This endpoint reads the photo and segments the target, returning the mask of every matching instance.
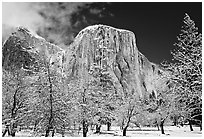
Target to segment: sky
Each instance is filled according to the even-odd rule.
[[[186,12],[196,24],[196,25],[201,33],[202,29],[202,3],[196,2],[192,3],[188,2],[176,2],[172,3],[164,2],[163,3],[155,2],[152,3],[148,2],[143,3],[139,2],[129,3],[120,2],[118,3],[110,3],[107,5],[105,5],[101,8],[95,8],[93,4],[92,7],[88,7],[89,9],[89,13],[82,13],[88,19],[90,14],[95,14],[97,18],[96,22],[91,23],[94,24],[98,23],[112,26],[116,28],[126,29],[131,31],[135,33],[137,46],[140,52],[142,52],[150,61],[158,64],[165,60],[170,61],[172,58],[169,52],[175,48],[173,44],[177,41],[176,36],[180,33],[181,27],[183,24],[183,19]],[[12,28],[19,26],[23,26],[27,27],[33,31],[37,31],[38,27],[44,23],[42,18],[37,11],[39,7],[31,6],[34,4],[26,3],[2,3],[2,37],[6,36],[12,31],[11,27]],[[77,7],[86,5],[82,3],[72,3],[72,5],[68,7],[69,16],[80,11]],[[104,10],[108,11],[108,15],[102,15],[100,10]],[[71,16],[66,17],[71,20]]]
[[[183,19],[186,12],[190,16],[192,20],[194,20],[196,25],[201,33],[202,29],[202,3],[166,3],[168,2],[162,3],[152,3],[146,2],[148,3],[116,3],[109,7],[111,11],[114,15],[114,17],[103,19],[102,23],[109,25],[119,28],[122,28],[130,30],[134,32],[136,36],[137,44],[138,49],[152,62],[156,63],[160,63],[165,60],[171,60],[172,58],[170,54],[170,50],[174,49],[174,44],[177,40],[176,36],[180,33],[181,27],[183,24]]]

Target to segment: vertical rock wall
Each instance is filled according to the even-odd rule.
[[[84,29],[76,36],[75,40],[71,46],[71,51],[67,54],[70,60],[69,65],[71,67],[69,73],[73,76],[79,76],[83,77],[89,71],[92,64],[96,63],[101,66],[107,69],[108,72],[110,73],[115,86],[118,92],[122,91],[125,95],[129,94],[136,95],[139,97],[144,98],[149,97],[150,93],[156,96],[156,89],[154,83],[154,77],[158,75],[158,70],[160,70],[156,64],[149,62],[147,58],[139,52],[136,43],[136,39],[134,33],[130,31],[115,28],[103,25],[96,25],[94,26],[90,26]],[[101,48],[104,48],[104,51],[101,52],[97,51]],[[98,57],[103,57],[99,59]]]
[[[161,70],[156,64],[149,62],[147,58],[139,52],[136,43],[136,39],[134,33],[130,31],[119,29],[114,28],[109,26],[101,25],[94,25],[86,28],[79,32],[74,41],[68,48],[67,50],[63,50],[57,46],[48,42],[44,39],[32,33],[24,28],[18,28],[17,31],[12,34],[4,44],[2,51],[3,56],[2,61],[4,68],[10,68],[13,64],[17,68],[21,68],[33,71],[37,71],[44,59],[45,60],[52,65],[54,69],[64,74],[69,79],[74,79],[76,77],[79,79],[85,79],[89,78],[88,72],[90,71],[93,64],[97,64],[108,72],[110,73],[116,92],[125,95],[135,95],[139,98],[149,98],[149,96],[156,96],[155,80],[157,76],[160,76]]]

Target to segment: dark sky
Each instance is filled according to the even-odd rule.
[[[181,27],[183,24],[183,19],[186,12],[191,18],[191,19],[195,21],[196,25],[199,29],[200,34],[202,30],[202,2],[196,2],[192,3],[188,2],[179,2],[170,3],[166,2],[162,3],[156,2],[152,3],[148,2],[143,3],[135,2],[133,3],[112,3],[106,8],[115,16],[103,18],[99,23],[109,25],[114,27],[119,28],[130,30],[134,32],[136,36],[138,49],[152,62],[159,63],[165,60],[171,60],[172,58],[170,54],[170,50],[174,48],[173,44],[177,41],[176,36],[180,33]]]
[[[134,32],[136,36],[138,49],[152,62],[160,64],[159,63],[165,60],[171,60],[170,50],[174,48],[173,44],[176,42],[176,38],[180,31],[183,24],[183,18],[187,12],[193,21],[194,20],[201,33],[202,29],[202,2],[196,2],[192,3],[188,2],[165,2],[161,3],[157,2],[117,2],[112,3],[88,3],[92,5],[88,8],[85,3],[71,3],[65,4],[67,7],[65,11],[67,20],[64,20],[63,15],[61,18],[60,12],[52,12],[55,17],[61,21],[65,22],[61,25],[66,25],[64,29],[69,28],[73,29],[75,23],[82,23],[81,28],[80,25],[76,27],[75,35],[82,29],[87,26],[93,24],[103,24],[112,26],[117,28],[126,29]],[[2,9],[3,13],[2,21],[3,25],[7,25],[9,28],[13,26],[22,26],[27,27],[32,30],[37,31],[39,25],[44,25],[44,20],[36,9],[29,7],[35,4],[31,3],[3,3]],[[3,26],[2,31],[5,36],[12,32],[7,31],[5,26]],[[82,24],[90,19],[96,20],[93,22],[89,22]],[[100,17],[100,11],[105,11],[102,17]],[[68,30],[67,33],[70,34],[74,34],[72,30]],[[39,9],[42,4],[37,3]],[[61,34],[57,34],[58,38],[61,38]],[[78,9],[81,6],[83,10]],[[91,10],[93,14],[89,14]],[[55,10],[56,6],[55,8],[50,8]],[[99,10],[97,12],[97,6]],[[56,29],[55,25],[53,29]],[[48,10],[48,15],[50,14]],[[73,25],[71,23],[74,21]]]

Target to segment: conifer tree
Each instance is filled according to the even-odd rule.
[[[184,18],[184,24],[182,27],[181,34],[179,34],[177,38],[177,42],[175,44],[176,47],[171,53],[173,57],[173,62],[175,63],[169,63],[171,64],[164,63],[163,65],[172,73],[169,79],[172,83],[176,84],[177,96],[175,100],[180,109],[180,112],[183,117],[189,122],[191,132],[193,130],[192,125],[193,121],[201,125],[202,119],[201,121],[202,113],[202,34],[198,32],[198,28],[195,25],[195,21],[191,20],[188,14],[186,14]]]

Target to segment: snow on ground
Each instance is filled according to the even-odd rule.
[[[165,135],[162,135],[160,130],[159,132],[156,127],[144,127],[140,129],[138,128],[129,128],[127,132],[127,137],[142,137],[153,136],[151,137],[160,136],[164,136],[181,137],[202,137],[202,132],[199,127],[193,127],[194,131],[191,132],[189,128],[189,126],[179,127],[181,128],[174,126],[166,126],[164,127],[165,133]],[[107,137],[122,136],[122,131],[118,128],[120,127],[111,127],[111,131],[105,131],[103,126],[102,133],[100,134],[92,134],[88,136],[94,137],[96,136]]]
[[[181,128],[174,126],[166,126],[164,127],[165,133],[165,135],[162,135],[160,130],[159,132],[156,127],[142,127],[141,129],[137,128],[129,128],[127,132],[127,137],[147,137],[149,136],[154,137],[158,136],[181,137],[202,137],[202,132],[199,127],[193,127],[194,131],[190,131],[189,126],[179,127]],[[93,130],[92,132],[91,129],[88,133],[88,137],[120,137],[122,136],[122,132],[119,127],[111,127],[111,131],[106,131],[106,126],[102,126],[101,134],[95,134]],[[28,131],[21,131],[16,133],[16,136],[19,137],[27,137],[32,136],[32,134],[31,132],[27,130]],[[78,135],[78,132],[75,132],[75,134],[65,134],[65,137],[71,136],[76,137],[82,137],[82,133],[81,131]],[[58,137],[61,137],[61,135],[57,133],[58,134],[54,134]]]

